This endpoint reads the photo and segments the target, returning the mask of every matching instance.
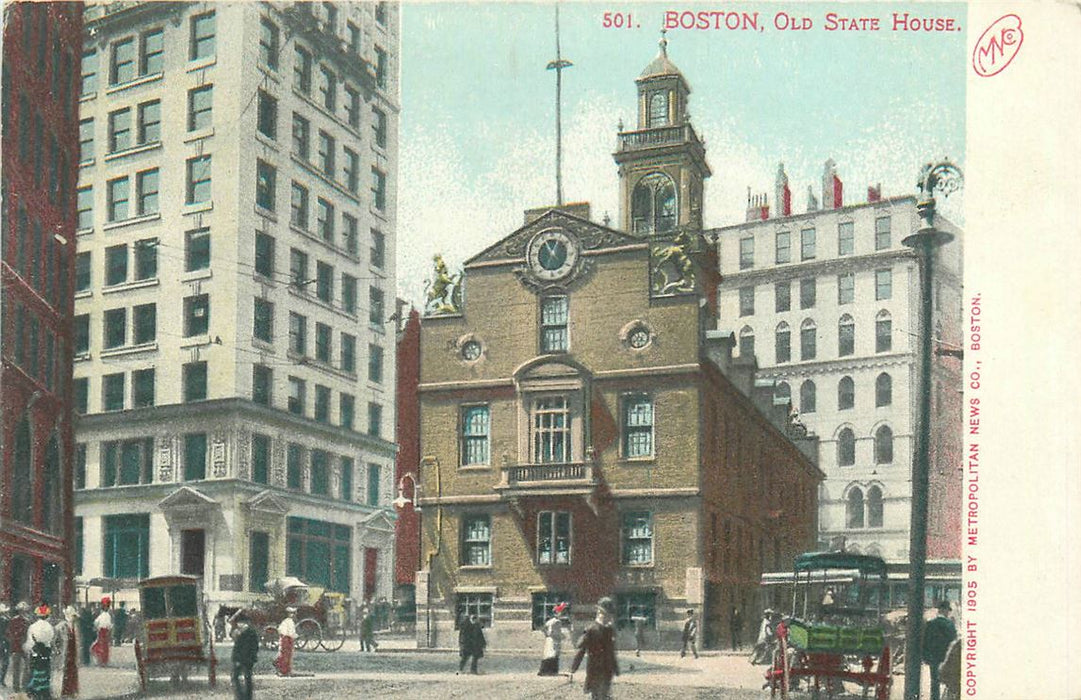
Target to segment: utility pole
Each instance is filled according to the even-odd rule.
[[[570,61],[563,59],[561,55],[561,49],[559,23],[559,6],[558,1],[555,6],[555,23],[556,59],[547,63],[547,70],[556,70],[556,135],[557,139],[556,150],[556,169],[557,205],[563,205],[562,172],[562,142],[561,109],[562,75],[563,70],[573,65]]]

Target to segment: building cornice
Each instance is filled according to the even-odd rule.
[[[897,206],[911,204],[914,210],[916,199],[915,195],[903,195],[883,199],[877,202],[864,202],[847,205],[834,209],[821,209],[783,217],[772,217],[768,219],[741,223],[704,230],[704,236],[717,236],[734,233],[741,233],[751,229],[773,226],[781,228],[819,217],[831,215],[850,213],[857,210],[870,208],[877,209],[891,209]]]
[[[766,378],[782,378],[795,375],[830,374],[845,373],[860,370],[913,365],[916,359],[915,353],[911,352],[885,353],[881,355],[839,358],[832,360],[790,363],[760,367],[756,370],[756,376]]]
[[[700,371],[701,365],[697,363],[636,368],[626,368],[596,371],[591,373],[591,378],[594,382],[647,376],[654,377],[695,374]],[[512,377],[480,380],[468,380],[420,383],[417,391],[425,393],[514,388],[516,384]]]

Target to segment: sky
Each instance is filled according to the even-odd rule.
[[[636,123],[636,77],[657,54],[665,13],[722,10],[757,13],[759,30],[670,29],[666,34],[668,55],[691,86],[689,113],[698,135],[704,139],[713,176],[706,183],[704,218],[707,228],[743,221],[748,187],[772,198],[777,165],[783,162],[790,181],[794,213],[805,211],[809,184],[819,198],[824,161],[834,158],[847,202],[865,201],[867,185],[881,184],[884,196],[913,194],[921,164],[947,156],[963,168],[965,143],[965,9],[963,4],[847,3],[579,3],[560,4],[561,56],[575,64],[563,72],[564,201],[590,201],[595,221],[607,213],[618,223],[618,176],[612,157],[620,120],[630,130]],[[555,203],[555,74],[545,68],[555,57],[555,6],[550,3],[406,3],[402,5],[401,104],[398,263],[399,295],[420,305],[433,254],[442,253],[451,269],[522,225],[523,210]],[[935,32],[893,31],[893,14],[954,19],[959,31]],[[879,18],[879,31],[827,31],[829,11],[841,16]],[[961,220],[960,194],[938,207],[950,220]],[[627,26],[604,28],[604,12],[619,12]],[[777,30],[778,12],[791,26],[811,22],[810,30]]]

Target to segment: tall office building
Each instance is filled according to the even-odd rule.
[[[198,575],[211,602],[250,601],[268,580],[288,574],[359,600],[392,595],[393,519],[389,507],[394,455],[395,327],[385,318],[395,276],[399,8],[391,3],[291,3],[131,2],[87,5],[81,105],[74,375],[78,410],[75,528],[84,579],[112,579],[122,590],[133,578],[170,573]]]
[[[917,258],[901,241],[919,228],[915,196],[882,197],[878,188],[869,188],[867,202],[845,204],[842,184],[832,161],[826,161],[820,203],[809,188],[807,212],[792,214],[788,179],[782,167],[778,170],[772,213],[763,194],[750,199],[745,223],[715,229],[721,276],[719,326],[737,335],[739,356],[756,359],[759,378],[776,382],[776,401],[791,403],[805,425],[820,438],[819,465],[827,476],[819,491],[819,536],[822,544],[880,556],[895,562],[908,560],[911,502],[911,468],[917,422],[920,285]],[[940,559],[960,559],[961,445],[961,325],[962,243],[959,229],[939,216],[935,226],[955,234],[956,240],[939,251],[935,260],[932,449],[928,556]]]
[[[4,6],[2,85],[2,239],[0,335],[0,402],[3,411],[0,438],[0,600],[56,603],[71,599],[71,561],[65,543],[72,537],[71,458],[72,451],[71,356],[72,273],[75,253],[74,218],[75,164],[77,160],[77,73],[82,30],[81,6],[74,3],[14,3]]]

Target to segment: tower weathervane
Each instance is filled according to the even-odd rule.
[[[556,70],[556,134],[557,138],[556,165],[557,205],[563,205],[562,176],[562,139],[561,116],[561,104],[562,70],[573,65],[570,61],[562,59],[561,52],[559,25],[559,6],[558,1],[555,6],[555,33],[557,58],[547,64],[547,70]]]

